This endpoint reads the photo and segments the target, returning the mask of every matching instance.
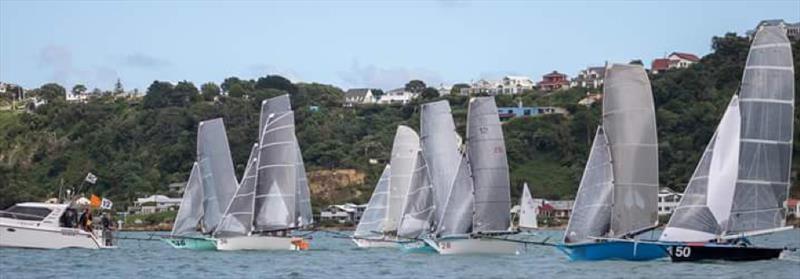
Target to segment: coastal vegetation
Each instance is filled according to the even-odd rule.
[[[370,105],[343,107],[344,91],[334,86],[315,83],[294,83],[276,74],[254,79],[226,78],[218,85],[212,82],[196,85],[189,81],[171,82],[153,81],[142,98],[122,97],[122,84],[109,91],[95,91],[87,102],[66,102],[66,90],[86,92],[84,85],[68,89],[52,82],[31,90],[31,94],[48,102],[29,111],[6,109],[0,111],[0,208],[22,201],[41,200],[56,196],[60,187],[76,188],[88,171],[99,177],[95,185],[86,184],[84,190],[112,199],[118,211],[137,198],[168,191],[167,184],[186,180],[196,155],[195,143],[197,126],[200,121],[218,117],[224,118],[236,170],[241,175],[252,144],[256,141],[259,109],[261,100],[283,94],[290,94],[295,112],[296,130],[308,172],[324,173],[340,169],[354,169],[365,177],[357,182],[332,189],[319,189],[330,186],[312,181],[312,192],[326,192],[325,198],[311,197],[315,208],[336,202],[366,202],[389,156],[396,125],[407,125],[419,131],[419,104],[445,98],[451,105],[458,132],[464,135],[468,97],[453,95],[440,96],[423,83],[411,82],[405,86],[421,92],[421,97],[406,105]],[[712,52],[687,69],[676,69],[651,76],[657,116],[661,185],[682,191],[691,175],[729,100],[738,88],[749,47],[749,38],[727,34],[712,39]],[[601,120],[601,103],[587,106],[576,104],[587,92],[600,93],[601,89],[572,88],[548,93],[527,90],[524,94],[496,96],[498,106],[534,105],[564,107],[570,114],[510,119],[503,126],[511,170],[512,195],[518,198],[523,182],[529,182],[534,196],[549,199],[570,199],[574,197],[595,129]],[[800,163],[800,110],[796,109],[792,181],[796,184]],[[800,69],[800,47],[795,41],[793,48],[795,69]],[[792,187],[792,196],[800,196],[799,187]],[[800,72],[795,71],[795,81],[800,80]]]

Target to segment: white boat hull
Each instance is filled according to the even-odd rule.
[[[93,249],[106,248],[93,235],[85,231],[73,228],[63,228],[57,227],[53,228],[43,227],[33,227],[9,224],[5,223],[0,223],[0,247],[38,248],[45,249],[80,248]]]
[[[244,236],[236,237],[216,238],[216,244],[217,250],[229,251],[244,250],[305,250],[308,248],[308,244],[305,239],[296,237],[289,237],[267,236],[253,235],[255,236]],[[302,243],[306,243],[304,248]]]
[[[452,239],[426,239],[425,242],[436,250],[439,254],[446,255],[469,254],[499,254],[516,255],[520,253],[522,248],[520,244],[512,242],[500,240],[480,238],[454,238]]]
[[[360,248],[398,248],[401,246],[399,242],[388,239],[374,239],[356,238],[352,238],[353,242]]]

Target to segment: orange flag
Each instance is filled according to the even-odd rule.
[[[101,203],[101,201],[100,197],[96,196],[97,195],[92,194],[90,200],[90,204],[92,208],[96,208],[100,207]]]

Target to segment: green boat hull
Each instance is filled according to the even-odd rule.
[[[188,237],[171,237],[169,238],[162,238],[163,241],[167,243],[174,248],[178,249],[199,250],[216,250],[216,240],[210,238]]]

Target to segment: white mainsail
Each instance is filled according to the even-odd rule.
[[[573,208],[563,240],[564,243],[574,243],[591,241],[591,237],[602,237],[608,234],[611,224],[613,185],[613,169],[610,151],[608,145],[607,139],[602,126],[598,126],[597,130],[581,180]]]
[[[223,120],[220,118],[200,122],[198,127],[197,144],[197,160],[201,176],[202,184],[204,191],[204,204],[205,212],[203,217],[204,231],[210,233],[214,231],[221,220],[228,204],[236,191],[238,184],[233,167],[232,159]]]
[[[383,231],[389,234],[395,234],[403,214],[403,210],[416,167],[416,157],[420,149],[419,136],[409,127],[400,125],[397,129],[394,139],[391,156],[390,163],[392,169],[390,179],[387,220],[384,224]]]
[[[604,84],[603,113],[603,125],[611,153],[613,167],[614,187],[611,226],[611,236],[619,236],[653,226],[657,223],[658,167],[658,149],[654,103],[649,78],[641,65],[613,64],[606,71],[606,78]]]
[[[254,144],[247,162],[244,174],[236,193],[229,204],[220,224],[214,234],[215,237],[222,236],[242,236],[247,235],[252,231],[253,216],[256,187],[256,169],[257,163],[258,144]]]
[[[288,229],[296,227],[296,199],[298,179],[297,154],[298,150],[294,131],[294,115],[289,104],[287,94],[263,101],[261,115],[263,130],[260,134],[260,139],[258,156],[257,181],[255,202],[254,231],[266,231]]]
[[[353,236],[361,238],[370,237],[374,238],[382,236],[381,231],[387,219],[389,194],[389,189],[391,170],[390,165],[386,165],[376,186],[365,210],[358,224]]]
[[[705,241],[713,239],[722,233],[722,229],[728,221],[732,204],[735,181],[737,177],[741,121],[738,98],[734,96],[730,102],[716,130],[702,156],[678,206],[675,210],[660,238],[664,241]]]
[[[538,205],[534,201],[531,194],[527,183],[524,183],[523,191],[522,196],[520,202],[519,221],[518,225],[520,228],[533,229],[538,228],[538,222],[537,218],[538,212]]]
[[[510,206],[511,208],[509,173],[503,134],[494,97],[476,97],[471,99],[469,103],[467,125],[467,151],[470,164],[474,190],[474,210],[472,226],[472,232],[495,232],[508,230],[510,223]]]
[[[433,189],[428,176],[427,166],[425,162],[421,151],[417,151],[416,157],[415,169],[412,175],[411,185],[409,189],[405,204],[403,208],[401,220],[398,227],[397,236],[404,238],[418,238],[425,233],[429,231],[432,220],[434,208],[433,205]]]
[[[197,233],[197,227],[202,218],[204,210],[203,201],[203,190],[200,171],[197,163],[194,163],[183,194],[182,200],[175,219],[170,236],[185,236]]]
[[[444,218],[445,205],[450,197],[451,189],[453,186],[462,156],[458,149],[459,143],[449,104],[446,100],[422,104],[421,109],[420,123],[421,129],[421,139],[424,158],[430,175],[430,181],[433,187],[435,209],[434,220],[437,224]],[[471,184],[468,189],[471,193]]]
[[[736,234],[777,228],[785,225],[786,210],[783,205],[788,196],[790,181],[793,138],[795,93],[794,72],[791,44],[786,35],[786,30],[779,26],[764,26],[759,29],[754,36],[745,67],[739,95],[741,114],[741,140],[738,173],[729,223],[723,228],[726,234]]]

